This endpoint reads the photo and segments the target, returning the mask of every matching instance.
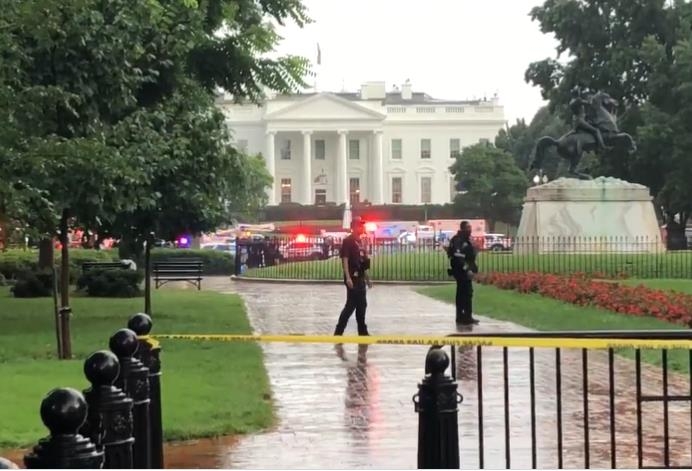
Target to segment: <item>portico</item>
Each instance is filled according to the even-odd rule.
[[[282,131],[270,130],[266,132],[266,147],[265,162],[274,182],[269,192],[269,204],[273,205],[282,202],[288,202],[288,191],[290,187],[290,201],[298,202],[305,205],[322,204],[333,202],[337,204],[352,203],[355,197],[360,201],[367,200],[375,204],[384,204],[382,130],[354,131],[343,129],[328,130],[286,130]],[[295,165],[295,160],[299,160],[299,166]]]
[[[349,205],[356,200],[361,201],[366,199],[374,204],[384,204],[383,175],[382,114],[333,95],[325,94],[312,97],[266,114],[266,165],[275,182],[268,194],[270,205],[292,201],[307,205],[332,203]]]

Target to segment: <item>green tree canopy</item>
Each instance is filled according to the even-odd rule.
[[[689,183],[692,164],[692,138],[690,92],[692,85],[691,51],[692,37],[692,3],[682,0],[651,0],[631,1],[609,0],[547,0],[543,5],[532,10],[531,17],[539,23],[543,32],[553,34],[559,42],[558,58],[548,58],[531,64],[526,72],[526,80],[541,87],[544,97],[550,100],[550,107],[565,116],[570,90],[574,85],[580,84],[594,90],[604,90],[622,103],[619,109],[620,128],[634,135],[640,150],[631,157],[617,152],[604,152],[599,162],[600,172],[648,185],[655,197],[658,206],[670,225],[678,214],[682,223],[678,228],[678,236],[692,212],[692,187]]]
[[[0,42],[4,54],[0,69],[0,101],[7,112],[0,120],[0,151],[1,161],[0,208],[25,223],[30,214],[44,214],[41,232],[52,237],[61,218],[66,215],[86,228],[131,239],[141,247],[142,238],[152,230],[168,238],[183,231],[197,232],[214,228],[225,216],[228,206],[244,207],[261,202],[268,179],[258,170],[257,162],[238,153],[231,145],[224,118],[213,102],[220,88],[230,92],[236,100],[261,100],[267,88],[283,93],[294,91],[308,71],[308,61],[295,56],[268,57],[280,39],[273,25],[291,20],[301,25],[309,21],[300,0],[211,0],[131,1],[63,0],[0,0],[4,15],[0,23]]]
[[[457,187],[460,191],[454,200],[459,212],[466,217],[479,217],[487,220],[491,230],[494,230],[495,223],[499,221],[514,225],[518,224],[523,200],[527,186],[527,178],[524,172],[517,166],[511,153],[487,144],[482,143],[464,148],[450,169],[457,183]]]

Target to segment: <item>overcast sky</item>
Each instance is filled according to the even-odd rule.
[[[528,14],[532,7],[542,4],[543,0],[303,0],[314,22],[301,29],[291,23],[279,30],[284,39],[277,52],[302,55],[316,62],[318,42],[322,55],[322,65],[315,70],[319,73],[318,86],[321,91],[357,91],[364,81],[385,80],[388,90],[410,78],[414,91],[427,93],[436,98],[469,99],[498,94],[510,124],[520,117],[530,120],[543,103],[539,90],[524,82],[524,73],[529,63],[555,54],[556,41],[550,36],[541,34],[537,22],[532,22]]]

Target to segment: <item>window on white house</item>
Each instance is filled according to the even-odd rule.
[[[432,178],[428,176],[424,176],[426,177],[421,177],[421,203],[426,204],[430,204],[432,199],[431,195],[432,191]]]
[[[357,160],[360,159],[360,141],[355,139],[351,139],[353,140],[349,140],[349,159],[353,160]]]
[[[290,178],[281,178],[281,203],[291,203],[292,184]]]
[[[421,139],[420,144],[420,158],[423,159],[430,159],[431,157],[431,140],[429,139]]]
[[[479,143],[482,144],[489,145],[490,142],[489,139],[485,138],[481,138],[480,140],[479,138]]]
[[[452,138],[451,140],[450,138],[450,152],[449,156],[451,159],[455,159],[459,156],[460,152],[460,139],[456,138]]]
[[[326,156],[325,147],[325,141],[323,140],[315,140],[315,160],[325,160],[325,154]]]
[[[353,177],[349,179],[349,185],[350,205],[357,205],[360,201],[360,179],[357,177]]]
[[[326,205],[326,189],[315,189],[315,205]]]
[[[286,139],[283,143],[280,149],[280,156],[281,160],[290,160],[291,158],[291,140]]]
[[[392,177],[392,203],[402,203],[402,177]]]
[[[402,158],[402,140],[400,139],[392,139],[391,142],[391,158],[397,160],[401,160]]]
[[[244,153],[246,153],[248,149],[248,140],[246,139],[240,139],[239,141],[238,139],[237,148],[238,150]]]

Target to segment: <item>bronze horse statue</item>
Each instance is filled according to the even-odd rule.
[[[537,170],[541,171],[546,149],[552,147],[556,147],[558,155],[569,162],[568,173],[580,179],[593,179],[590,175],[579,172],[578,168],[584,153],[598,150],[598,142],[594,134],[581,129],[574,129],[557,139],[547,136],[540,138],[537,142],[534,149],[534,156],[529,170]],[[633,139],[629,134],[620,131],[616,123],[615,112],[617,101],[604,92],[598,92],[591,97],[588,118],[589,123],[601,131],[605,144],[610,148],[622,149],[631,154],[635,152],[637,148]]]

